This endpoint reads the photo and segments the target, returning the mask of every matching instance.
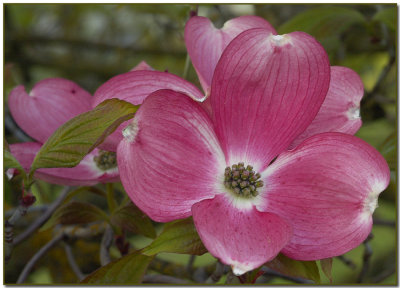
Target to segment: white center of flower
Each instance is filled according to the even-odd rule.
[[[114,152],[100,150],[97,156],[96,155],[93,159],[99,169],[104,171],[108,170],[113,169],[116,167],[117,167],[117,162],[116,153]]]
[[[261,176],[260,174],[255,172],[250,164],[245,167],[244,162],[240,162],[237,164],[235,164],[230,167],[226,167],[224,175],[224,186],[236,196],[244,198],[251,198],[255,197],[259,194],[257,188],[263,187],[264,184],[262,180],[260,180]]]
[[[139,130],[138,124],[135,118],[125,127],[127,128],[123,129],[122,133],[125,139],[130,142],[134,142],[137,134]]]

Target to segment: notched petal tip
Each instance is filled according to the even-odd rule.
[[[388,185],[389,184],[383,181],[380,181],[375,183],[372,187],[371,191],[365,198],[363,204],[363,211],[364,213],[362,215],[363,219],[368,220],[372,215],[378,206],[378,200],[380,193],[381,193],[385,190]]]
[[[356,107],[350,107],[347,112],[347,116],[349,120],[354,120],[361,119],[360,111],[360,107],[358,106],[354,106]]]
[[[139,131],[139,127],[138,122],[136,119],[133,119],[126,127],[122,132],[124,138],[129,142],[134,143],[137,135]]]
[[[269,37],[269,38],[273,43],[276,46],[280,47],[284,46],[288,44],[292,44],[291,37],[287,34],[279,35],[275,35],[271,34]]]
[[[147,64],[147,62],[143,60],[130,70],[131,71],[139,71],[143,70],[152,71],[154,70],[151,66]]]
[[[370,193],[366,198],[364,202],[364,210],[367,214],[372,215],[375,210],[378,206],[378,194],[376,193]]]
[[[251,270],[252,269],[247,268],[242,265],[239,264],[241,263],[236,263],[238,264],[231,265],[232,272],[235,274],[233,275],[240,276]]]

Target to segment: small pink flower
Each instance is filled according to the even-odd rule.
[[[34,158],[44,142],[54,133],[56,129],[69,120],[78,115],[94,108],[100,103],[86,91],[73,82],[65,79],[57,78],[49,78],[37,83],[28,95],[22,85],[15,87],[10,93],[8,102],[11,114],[22,130],[38,142],[21,143],[9,145],[12,153],[22,165],[25,170],[29,171]],[[37,178],[54,184],[79,186],[94,185],[100,183],[120,181],[119,177],[115,154],[116,146],[121,137],[116,136],[117,133],[121,134],[122,128],[108,138],[98,147],[107,151],[95,149],[86,156],[75,168],[61,168],[39,169],[34,173]],[[130,71],[150,71],[154,70],[143,60]],[[15,173],[15,169],[11,169],[6,173],[11,177]]]
[[[129,72],[106,84],[96,92],[99,99],[118,94],[143,102],[135,117],[123,131],[124,138],[118,146],[117,157],[121,180],[132,201],[155,221],[166,222],[192,215],[198,232],[209,252],[226,264],[231,265],[235,274],[239,275],[256,268],[275,257],[280,252],[297,260],[316,260],[340,255],[359,245],[369,234],[372,224],[372,214],[376,207],[378,195],[388,186],[390,175],[386,161],[372,146],[353,136],[336,132],[320,133],[326,131],[317,124],[326,125],[330,121],[319,115],[329,94],[340,95],[341,85],[354,87],[355,99],[350,98],[337,107],[327,105],[326,109],[341,114],[338,123],[343,127],[354,120],[353,131],[360,121],[355,113],[343,113],[343,108],[356,110],[362,94],[362,86],[353,72],[343,68],[330,68],[327,54],[315,39],[301,31],[279,36],[264,27],[247,30],[232,40],[219,59],[215,69],[208,65],[208,75],[193,58],[206,56],[191,56],[210,100],[208,113],[199,101],[203,100],[201,94],[193,87],[171,74],[154,71]],[[147,96],[143,87],[157,86],[173,90],[159,90]],[[197,48],[206,51],[213,43],[205,41],[216,34],[204,36],[204,45]],[[349,73],[349,77],[342,78],[340,73]],[[144,81],[153,82],[138,88]],[[193,37],[200,39],[204,34],[200,33]],[[303,131],[308,131],[308,136],[302,136]],[[115,83],[125,83],[122,88]],[[353,93],[345,90],[344,95]]]
[[[88,111],[92,109],[92,97],[88,92],[69,80],[57,78],[43,80],[37,83],[33,88],[30,93],[26,93],[25,88],[21,85],[14,88],[10,93],[8,100],[10,111],[17,124],[31,137],[38,142],[30,142],[14,144],[10,145],[11,152],[21,164],[26,171],[30,171],[29,170],[34,158],[44,142],[49,138],[58,127],[77,115]],[[48,182],[61,185],[94,185],[100,182],[112,182],[119,181],[119,177],[115,153],[106,152],[98,149],[94,149],[76,167],[70,168],[58,168],[38,169],[35,173],[35,177]]]

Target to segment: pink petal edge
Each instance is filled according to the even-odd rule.
[[[331,66],[331,79],[329,89],[326,98],[313,122],[309,125],[305,131],[296,138],[288,149],[292,149],[308,137],[325,132],[339,132],[353,135],[358,131],[362,124],[362,121],[360,115],[360,102],[364,93],[364,89],[362,81],[356,72],[348,68],[339,66]]]
[[[130,71],[134,71],[147,70],[151,70],[149,71],[155,70],[149,65],[148,65],[146,61],[141,61],[141,62],[131,69]]]
[[[266,262],[273,259],[288,242],[291,235],[291,227],[280,217],[272,213],[263,212],[259,212],[254,206],[250,209],[239,210],[231,203],[225,195],[219,194],[214,199],[204,200],[192,206],[193,217],[196,228],[203,243],[211,254],[220,259],[221,262],[232,266],[232,270],[236,275],[240,275],[257,268]]]
[[[131,103],[135,105],[140,105],[149,94],[161,89],[169,89],[183,93],[195,100],[200,102],[205,99],[203,94],[199,91],[197,87],[183,79],[173,74],[166,72],[143,70],[137,70],[118,75],[112,78],[99,87],[95,93],[93,98],[92,107],[94,107],[100,103],[108,99],[117,98]],[[118,145],[122,138],[122,131],[126,126],[129,123],[127,122],[121,124],[117,130],[105,139],[105,140],[99,147],[102,149],[110,151],[116,151]]]
[[[199,77],[200,82],[204,92],[207,94],[210,87],[213,74],[218,61],[223,51],[232,40],[243,31],[253,28],[263,28],[274,34],[276,33],[274,29],[267,21],[260,17],[256,16],[243,16],[227,21],[221,29],[215,28],[212,22],[206,17],[195,16],[190,18],[185,27],[185,40],[186,46],[194,67]]]
[[[390,173],[387,163],[377,150],[359,138],[345,134],[332,132],[315,135],[309,138],[301,144],[294,150],[282,153],[276,160],[263,174],[266,191],[261,195],[264,199],[263,204],[258,207],[259,211],[272,212],[287,220],[293,226],[293,236],[290,242],[283,250],[284,254],[294,259],[307,261],[333,257],[343,254],[356,247],[363,242],[370,232],[372,224],[372,214],[376,207],[379,194],[386,188],[390,180]]]
[[[136,105],[140,105],[149,94],[161,89],[170,89],[184,94],[197,101],[203,101],[204,96],[198,89],[198,88],[189,82],[173,74],[166,72],[143,70],[135,70],[115,76],[99,87],[95,93],[93,98],[92,107],[94,107],[105,100],[115,98],[121,99]]]
[[[20,85],[14,88],[9,94],[8,103],[12,116],[21,129],[30,136],[43,144],[51,134],[60,126],[72,118],[91,109],[90,105],[91,95],[86,91],[73,82],[65,79],[57,78],[50,78],[38,82],[28,95],[25,90],[24,86]]]
[[[117,157],[121,180],[124,187],[133,202],[150,217],[155,221],[164,222],[187,217],[191,215],[191,208],[194,203],[215,196],[216,178],[225,168],[225,160],[213,130],[211,121],[205,111],[194,101],[183,94],[169,90],[160,90],[147,97],[137,112],[134,119],[123,132],[125,137],[118,146]]]

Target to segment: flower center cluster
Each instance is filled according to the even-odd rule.
[[[116,153],[114,152],[100,150],[98,154],[98,155],[93,158],[98,168],[102,170],[108,170],[117,167]]]
[[[262,180],[259,180],[261,176],[260,174],[253,171],[253,167],[248,164],[246,168],[243,162],[239,162],[238,164],[233,164],[232,167],[226,167],[225,172],[224,185],[236,195],[246,198],[254,197],[258,195],[257,188],[262,187],[264,184]]]

